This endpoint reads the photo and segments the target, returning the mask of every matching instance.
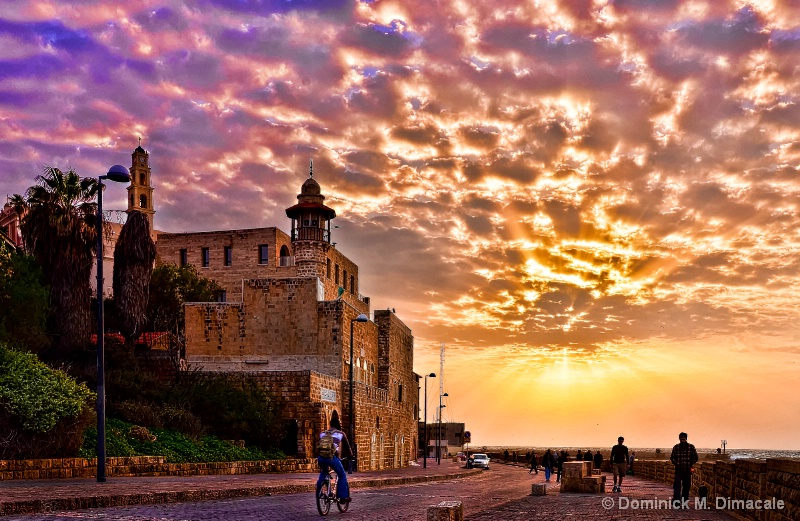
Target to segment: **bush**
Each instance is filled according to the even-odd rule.
[[[193,439],[179,432],[172,430],[156,428],[147,429],[148,433],[140,426],[114,419],[108,419],[106,429],[106,448],[108,457],[122,457],[142,455],[164,456],[169,463],[228,461],[247,461],[285,458],[284,454],[279,451],[263,451],[256,448],[246,447],[242,448],[212,436],[205,436],[198,440]],[[96,428],[88,428],[80,453],[81,457],[96,457]]]
[[[4,343],[0,343],[0,434],[3,442],[0,446],[0,459],[73,456],[80,446],[84,428],[92,421],[93,415],[91,404],[96,395],[84,385],[76,382],[65,373],[51,368],[39,361],[35,355],[11,349]]]
[[[40,351],[48,345],[49,339],[46,334],[46,324],[49,311],[49,290],[44,281],[44,275],[33,257],[20,253],[10,251],[0,242],[0,342],[10,342],[14,340],[15,344],[34,351]]]

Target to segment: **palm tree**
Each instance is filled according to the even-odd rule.
[[[121,231],[114,252],[113,290],[115,307],[117,311],[119,328],[128,342],[134,341],[147,321],[147,313],[150,281],[156,255],[155,245],[150,236],[149,222],[145,214],[138,211],[132,211]]]
[[[91,178],[81,178],[72,168],[65,173],[54,167],[46,166],[42,175],[35,178],[37,184],[27,189],[25,203],[27,210],[21,223],[26,249],[34,256],[41,267],[49,285],[56,337],[54,345],[57,353],[63,355],[88,342],[91,328],[91,288],[90,281],[96,237],[96,198],[98,186],[96,180]]]

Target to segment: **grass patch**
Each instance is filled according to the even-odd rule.
[[[240,447],[213,436],[204,436],[197,439],[193,439],[177,431],[158,428],[151,428],[144,431],[134,424],[115,419],[106,419],[106,451],[108,457],[149,456],[163,456],[168,463],[235,461],[247,461],[277,459],[284,459],[285,455],[279,450],[264,451],[254,447]],[[97,427],[90,427],[85,431],[84,442],[79,452],[80,457],[91,458],[96,457]]]

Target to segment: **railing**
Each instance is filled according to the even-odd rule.
[[[281,256],[279,259],[279,265],[282,267],[287,267],[294,266],[295,264],[295,260],[294,256]]]
[[[330,242],[330,235],[328,230],[317,227],[300,227],[292,230],[292,241],[301,240],[311,240],[325,242]]]

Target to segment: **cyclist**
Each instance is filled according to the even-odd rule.
[[[344,432],[341,431],[341,425],[338,417],[333,417],[330,421],[330,429],[319,434],[322,441],[326,436],[332,436],[333,440],[334,450],[330,457],[323,457],[323,455],[318,455],[318,463],[320,467],[320,473],[316,487],[318,495],[321,486],[328,473],[329,467],[333,469],[337,475],[338,481],[336,492],[337,497],[342,502],[349,503],[351,499],[345,471],[340,459],[342,442],[347,446],[348,454],[351,453],[350,445]]]

